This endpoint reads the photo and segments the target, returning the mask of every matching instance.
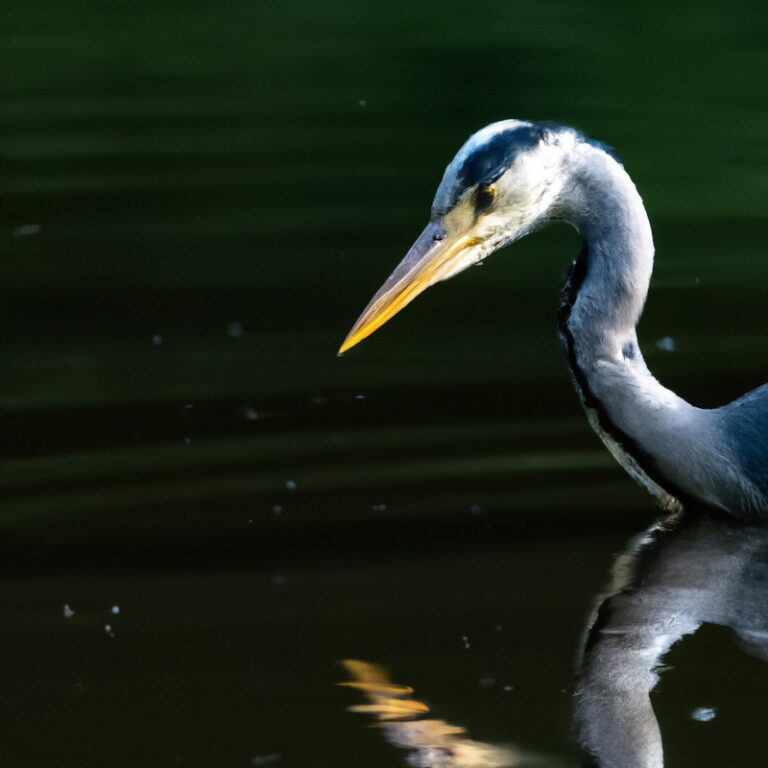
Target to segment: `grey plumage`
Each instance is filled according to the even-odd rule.
[[[714,415],[721,426],[722,433],[730,454],[734,456],[734,462],[743,476],[746,487],[755,489],[751,507],[747,507],[746,498],[742,503],[745,509],[745,513],[758,518],[765,515],[765,494],[768,487],[768,385],[763,385],[733,402],[714,411]]]
[[[624,168],[599,149],[592,148],[573,151],[578,159],[565,165],[576,180],[565,187],[572,191],[560,204],[562,214],[554,216],[572,221],[587,243],[582,281],[575,292],[560,331],[572,337],[569,362],[575,382],[594,427],[625,468],[650,489],[665,507],[700,505],[715,507],[748,520],[768,515],[768,387],[763,387],[729,405],[716,409],[698,409],[661,385],[648,370],[638,346],[635,328],[645,303],[653,262],[653,246],[650,228],[641,199]]]
[[[642,200],[624,167],[609,149],[571,128],[508,119],[485,127],[469,138],[446,169],[435,196],[429,225],[359,318],[339,351],[345,352],[382,325],[428,287],[482,261],[494,251],[526,235],[552,220],[563,220],[577,229],[586,244],[561,301],[560,332],[572,377],[592,426],[618,461],[668,509],[696,506],[714,507],[743,519],[768,518],[768,389],[762,388],[723,408],[703,409],[693,406],[662,385],[650,372],[640,351],[636,331],[648,290],[653,267],[654,247],[650,224]]]

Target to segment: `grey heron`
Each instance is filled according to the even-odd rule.
[[[650,224],[640,196],[628,173],[610,149],[570,127],[508,119],[490,125],[471,136],[448,165],[435,195],[429,224],[359,317],[339,350],[340,355],[367,337],[431,285],[450,278],[553,219],[570,223],[582,237],[583,247],[572,267],[561,297],[558,330],[573,381],[591,425],[624,469],[654,495],[664,509],[675,511],[692,505],[719,509],[743,519],[768,518],[768,384],[721,408],[698,409],[664,386],[650,373],[639,348],[636,329],[647,295],[653,264],[654,248]]]

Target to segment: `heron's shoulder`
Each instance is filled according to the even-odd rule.
[[[750,482],[752,487],[762,499],[762,506],[766,509],[761,515],[768,515],[768,383],[756,389],[727,405],[715,410],[726,442],[737,461],[739,470]]]
[[[765,441],[760,446],[764,453],[765,458],[768,459],[768,383],[751,391],[734,401],[722,407],[715,410],[725,427],[730,431],[742,437],[748,434],[763,435]]]
[[[768,384],[765,384],[749,392],[726,406],[725,409],[738,409],[744,407],[751,407],[755,406],[768,408]]]
[[[740,451],[750,453],[758,454],[768,476],[768,383],[748,393],[731,403],[716,410],[721,423]]]

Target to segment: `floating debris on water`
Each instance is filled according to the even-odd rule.
[[[655,342],[655,346],[659,349],[663,351],[672,352],[676,350],[676,342],[672,337],[666,336],[659,339]]]
[[[104,629],[105,634],[109,637],[113,638],[115,637],[112,626],[109,624],[105,624]]]
[[[359,401],[364,400],[366,399],[366,395],[361,393],[359,393],[354,396],[354,399]]]
[[[255,408],[248,406],[244,406],[238,410],[238,414],[244,419],[248,421],[253,421],[258,419],[259,415]]]
[[[230,337],[235,338],[240,338],[243,334],[243,329],[240,323],[236,322],[230,322],[227,326],[226,332]]]
[[[152,344],[155,346],[159,346],[163,343],[163,339],[162,335],[158,334],[155,334],[152,338]]]
[[[464,649],[470,649],[470,644],[468,636],[464,635],[461,638]]]
[[[278,753],[271,753],[263,755],[255,756],[251,758],[251,765],[255,768],[260,768],[279,762],[282,758],[282,754]]]
[[[63,604],[63,615],[66,619],[70,619],[75,615],[75,611],[67,604]]]
[[[295,491],[298,487],[296,482],[292,480],[289,480],[285,482],[285,486],[286,490],[291,491]]]
[[[691,719],[700,722],[709,722],[715,719],[716,715],[716,709],[711,707],[700,707],[693,710],[690,715]]]
[[[12,234],[16,236],[30,236],[39,234],[41,230],[41,224],[24,224],[16,227],[12,230]]]
[[[501,687],[504,692],[511,692],[514,690],[514,686],[510,685],[505,685]]]

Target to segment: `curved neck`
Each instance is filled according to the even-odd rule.
[[[578,155],[569,187],[567,204],[561,206],[561,216],[578,230],[589,248],[581,284],[570,312],[569,326],[577,337],[589,339],[589,344],[581,346],[580,353],[595,358],[617,359],[638,354],[635,331],[646,299],[653,266],[654,248],[650,224],[641,199],[630,177],[619,163],[602,151],[587,145]]]
[[[580,395],[590,423],[619,463],[669,510],[697,504],[749,515],[763,503],[762,491],[741,472],[740,455],[729,448],[728,432],[724,430],[722,412],[694,407],[661,384],[649,371],[639,349],[635,330],[646,299],[653,265],[653,244],[649,222],[637,190],[622,167],[601,150],[582,143],[568,160],[571,168],[555,214],[576,226],[586,244],[567,284],[561,305],[560,331],[574,383]]]
[[[660,384],[648,371],[639,349],[635,330],[647,295],[653,264],[653,243],[649,221],[636,187],[619,163],[597,148],[586,146],[576,155],[572,173],[557,215],[575,226],[586,242],[563,293],[560,317],[561,337],[573,379],[592,426],[621,465],[668,509],[678,509],[682,495],[677,486],[666,481],[658,467],[667,463],[659,452],[668,442],[670,430],[677,429],[677,417],[690,406]]]

